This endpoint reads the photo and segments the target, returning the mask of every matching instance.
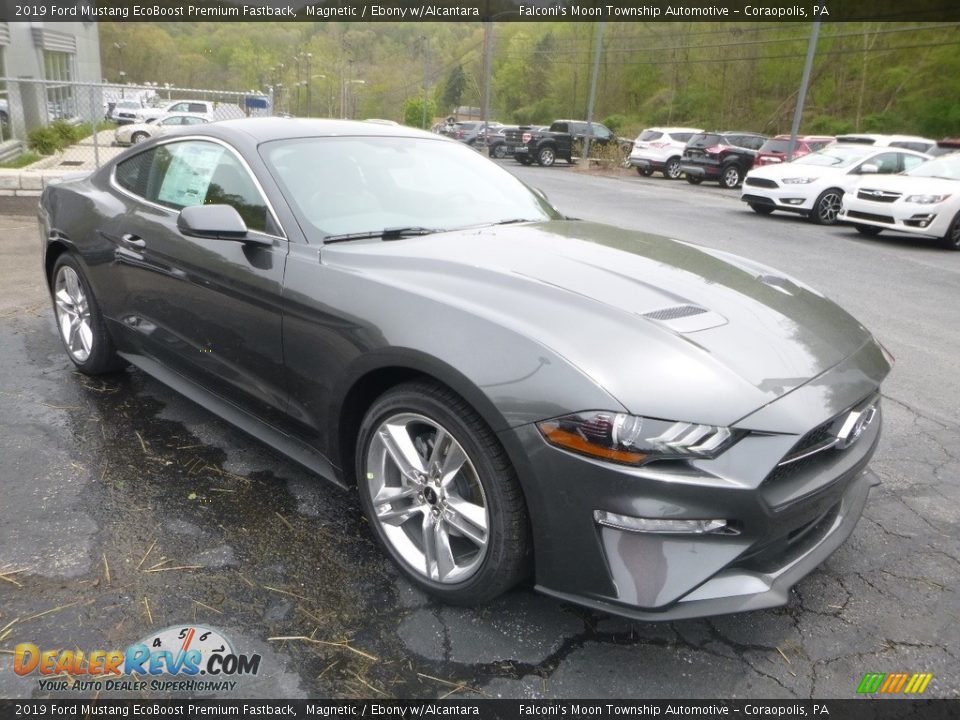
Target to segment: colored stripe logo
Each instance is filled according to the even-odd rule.
[[[932,673],[866,673],[855,692],[863,694],[897,694],[901,693],[908,694],[922,694],[933,677]]]

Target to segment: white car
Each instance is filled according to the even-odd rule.
[[[937,144],[935,140],[918,136],[859,133],[853,133],[836,136],[837,142],[846,143],[867,144],[869,145],[909,149],[924,153],[928,152]]]
[[[704,132],[703,129],[678,127],[654,127],[643,130],[634,142],[628,163],[637,168],[638,173],[649,177],[653,172],[660,171],[666,179],[676,179],[680,177],[680,160],[686,145],[692,136]]]
[[[929,156],[912,150],[859,144],[846,144],[836,143],[786,163],[764,166],[748,171],[743,184],[741,199],[759,214],[765,215],[777,210],[799,213],[820,224],[831,225],[836,222],[843,196],[856,186],[863,174],[896,174],[913,168],[928,160]]]
[[[882,178],[863,178],[857,190],[844,196],[838,221],[852,223],[861,234],[874,236],[885,230],[900,232],[938,239],[943,247],[960,251],[960,153],[954,153],[924,163],[902,175]]]
[[[208,101],[198,100],[175,100],[155,108],[143,108],[138,114],[136,122],[141,123],[156,119],[171,113],[187,113],[204,116],[208,122],[214,120],[214,104]]]
[[[119,126],[115,132],[115,144],[120,145],[129,145],[136,144],[150,138],[183,126],[202,124],[209,122],[206,116],[181,113],[172,113],[148,122]]]

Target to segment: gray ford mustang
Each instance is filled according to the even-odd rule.
[[[44,266],[64,347],[79,371],[96,375],[134,365],[317,473],[357,491],[374,534],[401,571],[423,589],[450,603],[484,603],[532,575],[539,590],[562,599],[640,619],[671,619],[783,605],[791,588],[849,537],[864,507],[873,476],[865,469],[880,436],[879,388],[892,362],[883,348],[854,318],[812,289],[770,268],[715,250],[563,217],[538,193],[461,144],[407,128],[351,122],[262,119],[218,123],[139,144],[93,174],[47,187],[40,202]]]

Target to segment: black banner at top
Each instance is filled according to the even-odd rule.
[[[32,720],[71,719],[82,720],[103,717],[145,718],[149,720],[180,718],[192,720],[209,717],[227,717],[273,719],[348,718],[352,720],[415,720],[422,718],[468,717],[483,720],[650,720],[746,720],[775,718],[779,720],[953,720],[960,709],[960,700],[687,700],[570,699],[564,700],[479,700],[456,698],[438,701],[373,699],[343,700],[216,700],[194,699],[168,700],[115,700],[95,698],[80,700],[48,700],[0,701],[0,719],[22,718]]]
[[[127,22],[188,21],[272,21],[433,22],[494,21],[498,22],[547,21],[685,22],[708,21],[748,22],[783,21],[812,22],[894,21],[927,22],[960,21],[960,4],[954,0],[916,0],[907,4],[901,0],[480,0],[35,0],[2,0],[1,22],[61,22],[119,20]]]

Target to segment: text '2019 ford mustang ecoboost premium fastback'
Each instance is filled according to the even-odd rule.
[[[891,365],[884,349],[853,317],[809,287],[765,266],[719,251],[561,216],[535,191],[462,144],[408,128],[336,121],[263,119],[222,122],[170,134],[138,145],[92,174],[47,187],[40,208],[45,269],[65,350],[82,373],[103,373],[131,363],[319,474],[357,491],[375,536],[406,576],[447,602],[476,603],[491,599],[532,574],[539,590],[560,598],[640,619],[670,619],[774,606],[786,602],[789,589],[848,538],[865,504],[873,476],[866,469],[882,427],[878,390]]]

